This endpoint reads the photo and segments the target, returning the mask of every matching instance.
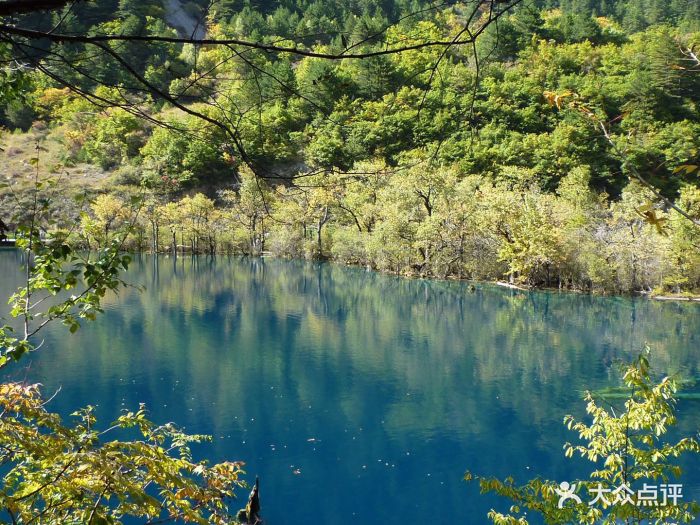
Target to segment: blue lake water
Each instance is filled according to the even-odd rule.
[[[106,425],[123,409],[145,401],[155,422],[174,421],[190,432],[213,434],[215,442],[195,448],[198,458],[244,460],[250,479],[260,475],[263,513],[269,525],[319,523],[328,525],[434,523],[482,524],[490,507],[507,510],[509,502],[479,495],[477,487],[461,481],[464,470],[503,477],[510,474],[523,483],[537,474],[563,482],[584,474],[586,465],[563,457],[562,443],[576,438],[561,423],[567,413],[583,415],[582,391],[619,384],[616,360],[631,360],[647,342],[653,349],[652,363],[660,370],[699,377],[700,305],[552,293],[524,293],[481,284],[473,293],[465,283],[403,279],[334,265],[264,259],[142,257],[136,258],[125,279],[146,289],[127,289],[105,301],[105,314],[72,336],[60,325],[45,332],[45,347],[13,373],[44,384],[46,393],[62,388],[50,407],[66,415],[80,406],[95,404]],[[5,297],[19,284],[19,252],[0,251],[0,296]],[[691,433],[700,429],[700,401],[684,401],[679,404],[680,432]],[[700,499],[700,461],[688,460],[682,480],[686,497]]]

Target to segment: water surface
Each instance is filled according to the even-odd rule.
[[[175,421],[193,433],[212,433],[215,442],[196,448],[199,458],[245,460],[247,473],[260,476],[263,511],[269,525],[315,523],[331,525],[433,523],[481,524],[492,505],[506,510],[509,503],[478,495],[478,488],[460,481],[465,470],[500,476],[512,475],[523,482],[537,474],[561,481],[584,475],[582,463],[562,457],[562,443],[575,438],[561,425],[565,413],[583,414],[582,390],[618,384],[615,361],[633,358],[646,342],[654,348],[653,363],[662,370],[700,377],[697,346],[700,336],[700,305],[551,293],[522,293],[483,284],[472,293],[466,283],[410,280],[326,264],[259,259],[140,257],[135,260],[126,278],[146,290],[127,289],[105,301],[105,314],[72,337],[59,325],[45,332],[45,349],[31,356],[28,379],[44,383],[47,392],[62,389],[50,407],[65,414],[87,404],[99,404],[99,416],[110,421],[124,408],[147,402],[153,421]],[[0,251],[0,296],[6,297],[19,282],[19,252]],[[700,403],[688,401],[680,404],[681,431],[694,433],[700,426]],[[683,480],[686,496],[700,499],[700,462],[687,462]]]

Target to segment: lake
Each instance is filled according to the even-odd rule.
[[[576,438],[561,424],[565,414],[583,415],[582,391],[619,384],[616,361],[632,359],[647,342],[653,349],[652,363],[659,369],[699,377],[700,304],[656,302],[638,298],[608,298],[546,292],[520,292],[482,284],[471,291],[468,283],[403,279],[335,265],[269,259],[142,256],[135,259],[125,279],[146,289],[129,288],[105,300],[105,314],[72,336],[60,325],[45,332],[46,346],[27,360],[28,371],[16,364],[12,375],[43,383],[47,394],[62,389],[49,408],[67,415],[81,405],[96,404],[105,425],[123,409],[145,401],[155,422],[174,421],[190,432],[214,435],[213,443],[195,447],[197,458],[244,460],[250,481],[260,475],[263,513],[268,525],[321,523],[329,525],[435,523],[483,524],[492,505],[505,512],[510,502],[479,495],[477,486],[461,481],[465,470],[502,477],[511,474],[522,483],[538,474],[562,482],[585,474],[582,462],[563,458],[562,443]],[[18,251],[0,250],[0,295],[5,298],[20,281]],[[680,432],[691,433],[700,429],[700,401],[684,401],[679,404]],[[687,460],[682,481],[686,498],[700,499],[700,462]],[[240,508],[248,495],[241,493]]]

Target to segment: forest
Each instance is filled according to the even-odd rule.
[[[495,525],[566,524],[692,523],[700,513],[698,414],[700,371],[694,355],[700,280],[700,1],[691,0],[0,0],[0,294],[9,298],[0,312],[0,522],[18,524],[212,523],[217,524],[306,523],[482,523],[485,517]],[[586,491],[615,498],[597,507],[580,499]],[[502,512],[487,493],[511,500]],[[649,301],[637,295],[688,302]]]
[[[610,293],[690,294],[700,289],[700,193],[699,183],[700,7],[694,0],[542,1],[521,3],[487,26],[471,45],[427,46],[355,60],[341,58],[344,52],[372,52],[398,42],[403,45],[448,39],[473,13],[468,4],[413,1],[318,1],[185,3],[181,10],[212,39],[247,39],[274,45],[292,40],[320,54],[341,54],[338,60],[258,49],[168,42],[189,30],[170,21],[159,1],[90,2],[80,9],[21,15],[22,25],[44,31],[58,26],[65,35],[96,32],[164,38],[147,46],[141,40],[109,42],[116,55],[90,53],[86,44],[37,40],[25,45],[0,44],[7,59],[42,57],[44,66],[36,70],[6,69],[0,81],[3,159],[8,183],[0,192],[5,223],[18,225],[34,194],[36,178],[61,181],[54,228],[64,229],[86,248],[102,248],[122,227],[131,226],[128,249],[167,253],[218,253],[332,260],[402,275],[499,281],[520,285]],[[134,85],[135,73],[151,90]],[[128,55],[128,69],[118,59]]]

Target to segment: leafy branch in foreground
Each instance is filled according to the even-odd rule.
[[[60,229],[52,217],[51,204],[51,194],[46,190],[56,184],[56,179],[40,180],[38,168],[41,146],[37,143],[37,156],[31,160],[37,167],[26,223],[20,223],[17,229],[17,247],[24,252],[24,284],[9,299],[11,316],[22,320],[23,333],[16,338],[13,326],[0,326],[0,371],[12,360],[18,360],[26,353],[37,349],[31,339],[52,321],[61,321],[73,333],[80,327],[79,319],[94,320],[101,311],[101,301],[108,291],[115,292],[127,283],[120,278],[120,273],[128,268],[130,256],[122,252],[125,241],[130,232],[131,226],[137,219],[140,208],[136,200],[132,203],[133,213],[127,220],[124,228],[108,239],[97,253],[81,254],[71,244],[73,231]],[[67,297],[59,295],[68,291],[74,292]]]
[[[172,423],[157,425],[148,420],[145,407],[125,412],[106,429],[98,429],[95,410],[90,405],[73,413],[78,420],[71,425],[46,409],[49,400],[42,397],[39,385],[13,381],[0,383],[0,468],[2,472],[0,491],[0,516],[14,524],[120,523],[124,517],[137,518],[147,524],[168,522],[235,523],[235,516],[229,513],[228,502],[237,488],[244,487],[242,462],[227,462],[211,465],[205,461],[193,461],[189,444],[211,440],[208,436],[185,434]],[[15,337],[11,326],[0,327],[0,369],[4,369],[27,353],[38,350],[44,343],[34,344],[37,334],[52,321],[61,321],[73,334],[78,328],[81,319],[93,320],[101,310],[101,301],[109,291],[114,292],[127,283],[119,276],[128,268],[130,257],[121,251],[130,227],[106,240],[100,252],[81,254],[71,244],[72,232],[58,230],[48,219],[48,199],[39,199],[40,184],[37,177],[29,224],[19,228],[18,245],[24,252],[25,283],[9,300],[12,316],[22,321],[23,333]]]
[[[130,259],[129,255],[120,253],[121,243],[117,238],[93,258],[77,254],[62,235],[52,235],[43,240],[36,232],[25,235],[17,240],[18,246],[27,252],[26,262],[27,270],[26,284],[10,297],[11,315],[23,319],[23,335],[14,338],[12,328],[8,326],[0,327],[0,369],[6,367],[11,359],[18,360],[26,353],[36,349],[30,340],[44,327],[52,321],[61,321],[73,333],[79,329],[79,319],[94,320],[101,311],[100,301],[108,291],[115,291],[126,283],[119,277],[120,271],[127,269]],[[42,311],[38,308],[47,300],[67,290],[76,291],[64,300],[56,300]]]
[[[139,517],[147,523],[174,521],[184,521],[198,523],[232,523],[224,500],[234,495],[234,489],[243,485],[240,479],[242,462],[227,462],[209,466],[205,462],[193,462],[188,444],[209,440],[207,436],[185,435],[172,424],[157,426],[148,420],[143,405],[137,412],[125,412],[109,429],[97,430],[94,409],[90,407],[74,412],[79,422],[74,426],[67,426],[58,415],[47,411],[38,386],[4,382],[0,387],[0,442],[0,464],[9,469],[0,492],[0,507],[9,514],[13,523],[57,524],[62,523],[118,523],[123,516]],[[116,433],[123,433],[124,429],[138,429],[138,438],[132,441],[106,440]]]
[[[675,460],[684,453],[700,453],[700,444],[696,436],[685,437],[671,444],[662,438],[671,426],[677,423],[675,414],[677,383],[673,378],[665,377],[657,382],[651,376],[648,358],[643,353],[627,368],[623,377],[629,393],[623,409],[616,411],[614,407],[605,408],[592,392],[587,392],[585,396],[587,403],[586,411],[592,420],[589,425],[568,415],[564,420],[569,429],[576,431],[583,443],[575,445],[568,443],[564,446],[566,457],[578,455],[596,465],[589,478],[568,484],[566,488],[574,487],[580,502],[570,499],[562,504],[562,483],[536,478],[519,487],[511,477],[503,480],[475,476],[469,472],[464,476],[467,481],[478,479],[482,494],[492,492],[514,501],[507,514],[491,510],[488,515],[492,522],[498,525],[527,525],[527,512],[539,513],[547,524],[592,524],[691,523],[700,512],[700,506],[695,502],[679,502],[680,496],[671,501],[663,491],[679,478],[682,472]],[[632,486],[642,483],[647,491],[661,489],[665,497],[662,501],[642,501],[641,492],[633,493]],[[582,498],[584,491],[599,498],[597,504]]]

